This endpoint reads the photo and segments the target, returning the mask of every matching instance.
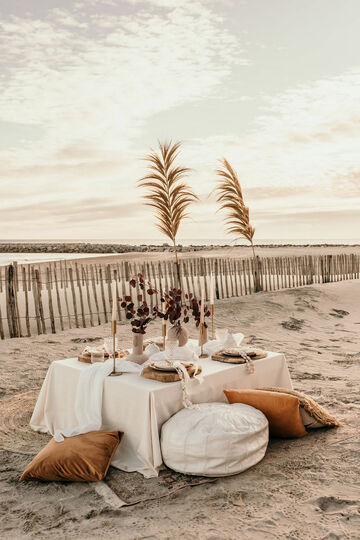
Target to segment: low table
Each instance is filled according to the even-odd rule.
[[[124,436],[111,465],[127,472],[138,471],[146,477],[157,476],[162,463],[162,459],[159,436],[162,425],[174,414],[183,408],[181,382],[166,383],[150,380],[135,374],[126,373],[118,377],[107,377],[104,382],[102,413],[103,424],[102,429],[124,431]],[[266,358],[254,361],[256,371],[252,374],[248,373],[245,364],[226,364],[208,359],[201,359],[203,383],[191,379],[190,394],[193,403],[216,402],[227,402],[223,390],[233,388],[256,388],[266,386],[279,386],[292,389],[292,385],[284,354],[269,352]],[[52,434],[59,428],[67,429],[77,424],[74,407],[78,378],[82,369],[86,369],[88,365],[80,362],[75,358],[52,362],[45,378],[30,422],[31,429]]]

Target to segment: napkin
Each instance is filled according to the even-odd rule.
[[[203,350],[205,354],[211,355],[215,354],[225,348],[239,346],[245,336],[241,333],[228,333],[226,340],[222,342],[218,340],[213,340],[209,341],[203,345]]]

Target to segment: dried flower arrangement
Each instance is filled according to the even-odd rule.
[[[135,277],[130,280],[130,286],[135,289],[138,284],[139,289],[144,292],[142,294],[138,294],[137,299],[139,305],[136,309],[131,296],[125,296],[124,299],[120,298],[121,303],[121,307],[125,309],[126,313],[126,319],[131,320],[132,332],[139,334],[145,334],[148,325],[151,321],[155,320],[158,315],[158,311],[155,305],[150,313],[150,309],[145,299],[145,289],[148,295],[152,295],[158,291],[153,288],[151,282],[146,283],[144,277],[140,273]]]

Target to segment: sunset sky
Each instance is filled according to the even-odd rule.
[[[180,239],[224,239],[224,226],[212,196],[217,159],[225,156],[237,170],[256,231],[255,239],[360,239],[360,0],[127,0],[0,0],[1,31],[0,108],[0,239],[148,239],[161,238],[154,225],[151,210],[142,205],[136,182],[145,172],[142,156],[161,139],[183,140],[183,149],[179,162],[193,169],[188,181],[201,198],[180,230]]]

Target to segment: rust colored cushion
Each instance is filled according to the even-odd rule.
[[[286,438],[303,437],[306,433],[301,417],[299,407],[299,399],[295,396],[267,391],[250,389],[236,389],[234,390],[224,390],[229,403],[243,403],[251,406],[261,411],[267,417],[269,424],[269,432],[272,437]]]
[[[31,479],[47,481],[77,481],[81,482],[100,481],[105,477],[113,457],[122,437],[123,433],[116,431],[95,431],[67,438],[62,442],[56,442],[53,438],[29,464],[20,478],[20,481]]]

